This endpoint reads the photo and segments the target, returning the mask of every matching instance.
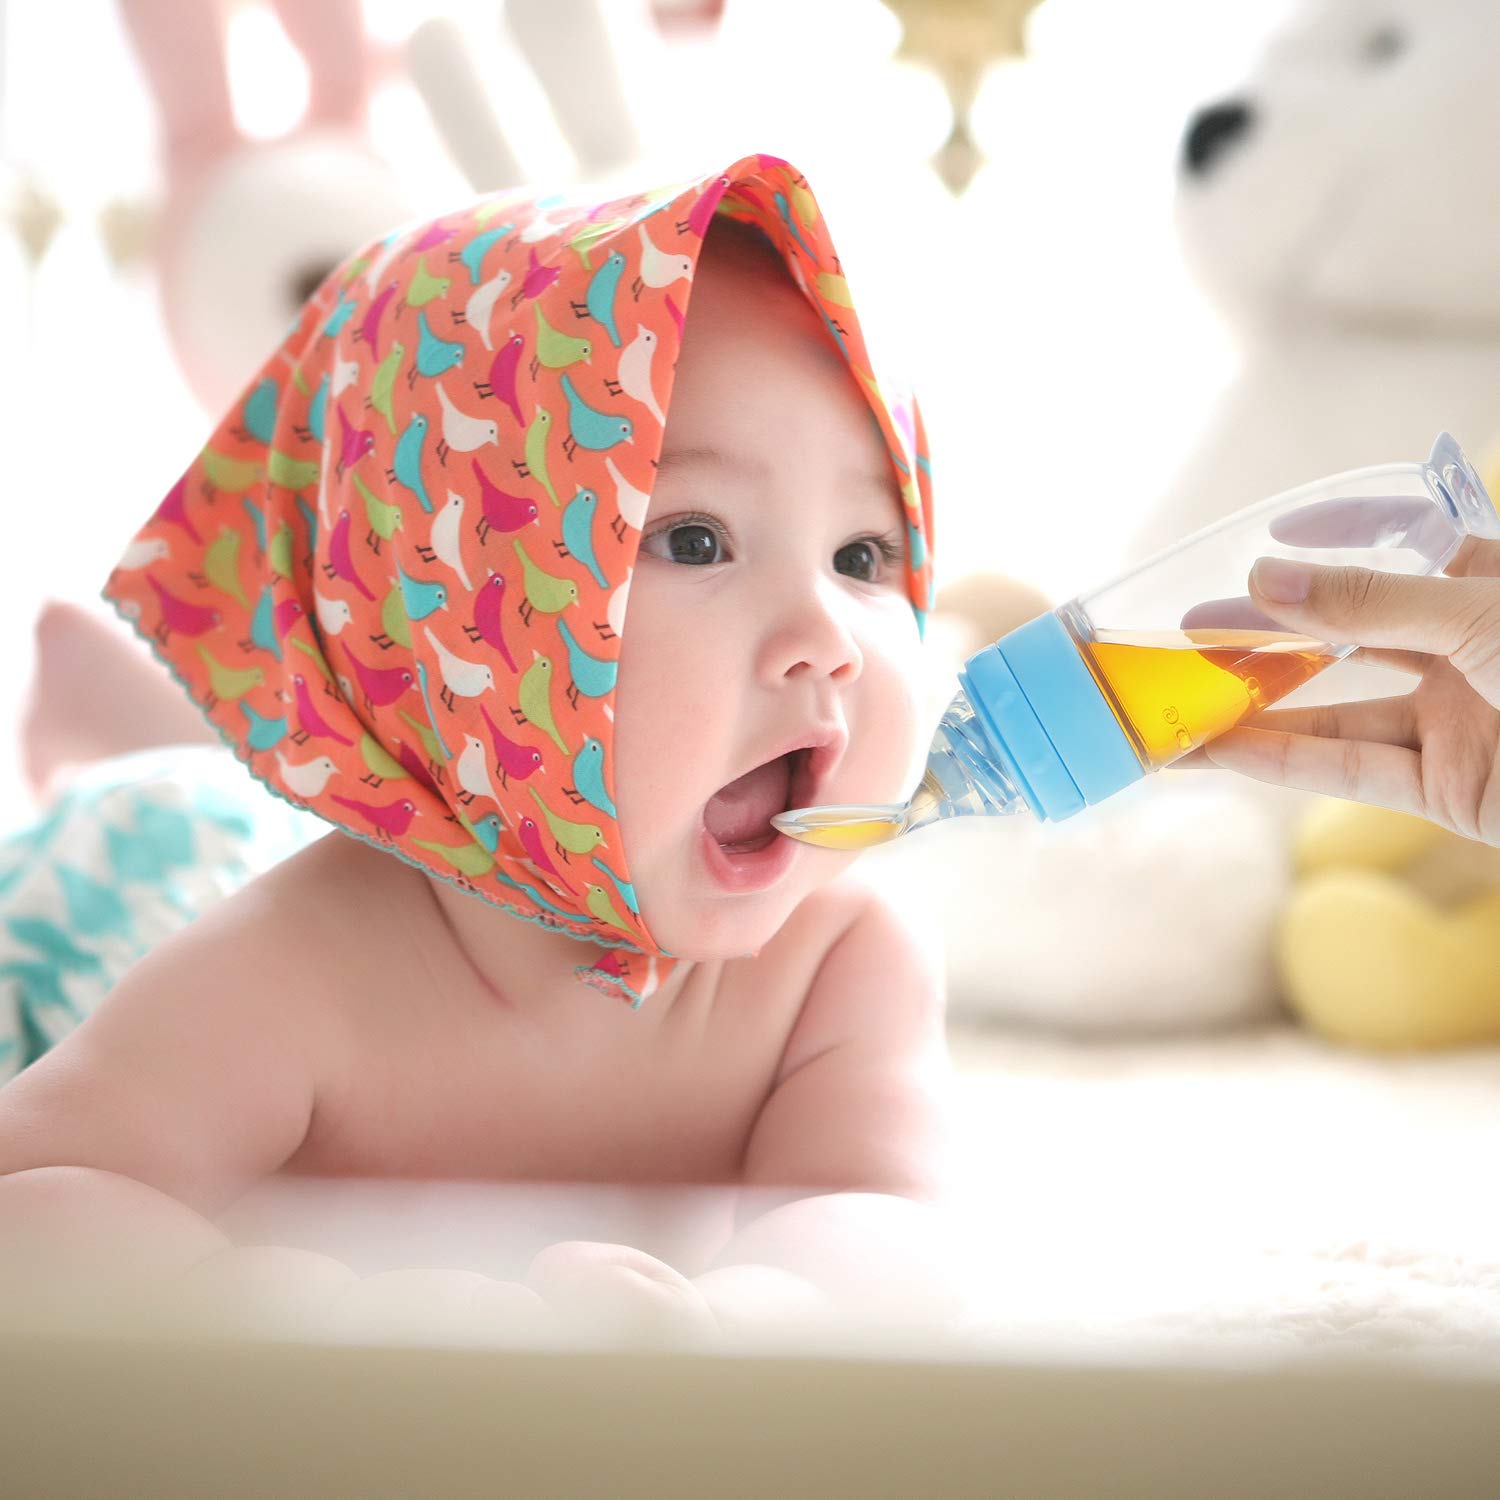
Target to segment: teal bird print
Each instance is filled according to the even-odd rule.
[[[592,451],[607,451],[622,442],[633,444],[633,425],[628,418],[593,408],[580,397],[566,372],[560,378],[560,384],[569,403],[570,437],[563,442],[563,449],[570,461],[573,456],[573,449],[580,445]]]
[[[490,812],[473,824],[460,815],[460,821],[469,829],[476,839],[490,854],[494,854],[498,846],[499,835],[503,826],[498,813]]]
[[[241,497],[241,505],[252,522],[259,554],[263,556],[267,550],[268,543],[265,514],[262,508],[249,494]]]
[[[309,503],[299,494],[294,502],[308,530],[308,552],[309,568],[317,547],[318,525],[317,515]]]
[[[640,910],[637,896],[633,884],[621,880],[599,856],[593,855],[590,862],[605,873],[614,885],[617,893],[632,913],[638,916]]]
[[[356,299],[346,294],[340,294],[339,300],[323,327],[322,334],[326,337],[336,337],[357,309]]]
[[[600,588],[608,588],[608,582],[597,562],[592,534],[593,521],[597,512],[598,496],[594,491],[581,487],[563,511],[561,525],[563,541],[567,552],[589,569]]]
[[[268,583],[262,589],[252,615],[249,639],[249,644],[272,653],[278,662],[283,659],[280,640],[274,625],[274,587]],[[240,641],[241,648],[246,647],[246,641]]]
[[[386,419],[391,436],[395,436],[397,431],[392,398],[395,383],[405,351],[405,345],[400,341],[394,341],[390,350],[377,367],[371,379],[370,393],[365,403]]]
[[[414,367],[408,371],[407,382],[409,387],[414,385],[417,374],[429,377],[437,377],[462,364],[463,346],[461,342],[444,340],[433,333],[428,324],[424,312],[418,312],[419,342]]]
[[[580,694],[594,698],[604,697],[614,690],[617,674],[617,662],[592,656],[579,645],[563,619],[559,618],[557,624],[567,648],[571,680],[565,692],[572,706],[576,708]]]
[[[240,699],[239,706],[250,727],[245,739],[252,749],[263,751],[272,749],[287,736],[289,729],[287,715],[263,716],[249,704]]]
[[[491,246],[514,228],[514,224],[506,223],[485,231],[476,236],[454,257],[462,262],[470,275],[472,285],[479,286],[481,279],[481,269],[484,258]]]
[[[278,384],[273,378],[267,377],[257,382],[246,399],[243,411],[244,431],[269,448],[274,433],[278,402]]]
[[[431,515],[434,508],[426,490],[422,475],[422,450],[428,428],[427,418],[419,412],[412,419],[398,441],[395,452],[393,469],[387,470],[387,479],[394,479],[416,495],[424,510]]]
[[[303,441],[314,440],[321,446],[326,443],[326,429],[327,407],[332,376],[324,374],[316,391],[313,395],[309,405],[307,427],[298,426],[294,429]]]
[[[924,564],[926,559],[925,542],[921,531],[907,519],[905,523],[910,553],[910,565],[912,569],[919,570]]]
[[[495,878],[499,883],[526,894],[530,900],[538,906],[570,921],[577,923],[577,914],[559,907],[532,884],[515,879],[496,869]]]
[[[583,305],[570,301],[570,305],[578,318],[591,317],[604,327],[615,347],[620,348],[622,341],[617,327],[613,303],[626,265],[626,257],[616,249],[609,255],[590,279]]]
[[[788,231],[809,257],[816,263],[816,254],[803,238],[791,211],[788,201],[784,193],[778,191],[773,194],[773,199],[778,214],[786,226]]]
[[[617,809],[605,786],[604,777],[604,751],[601,741],[591,736],[585,736],[579,751],[572,764],[573,787],[564,791],[577,794],[611,818],[617,818]]]
[[[442,762],[446,762],[452,759],[452,753],[436,727],[436,721],[431,706],[431,700],[425,662],[418,660],[417,666],[419,686],[428,722]]]
[[[413,621],[421,621],[436,611],[447,607],[448,597],[445,586],[437,582],[415,579],[406,573],[398,561],[396,565],[402,600],[408,617]]]
[[[524,477],[536,477],[556,508],[560,503],[548,470],[546,448],[551,426],[551,415],[545,408],[538,406],[532,422],[527,429],[524,447],[525,463],[511,461],[514,468]]]

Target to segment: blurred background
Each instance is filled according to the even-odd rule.
[[[37,814],[18,743],[34,672],[32,624],[49,598],[92,609],[108,570],[324,269],[375,231],[513,182],[654,182],[762,150],[788,158],[816,186],[864,322],[919,393],[930,435],[937,511],[934,706],[951,693],[951,667],[1004,630],[1237,506],[1340,469],[1422,457],[1447,426],[1492,475],[1500,412],[1500,178],[1488,159],[1500,113],[1500,25],[1486,0],[476,0],[224,5],[219,98],[184,91],[207,3],[0,0],[0,438],[8,461],[0,554],[0,718],[18,752],[0,754],[0,829]],[[1163,774],[1058,827],[962,819],[866,857],[920,909],[947,953],[955,1055],[976,1181],[972,1241],[993,1246],[993,1278],[975,1316],[1014,1331],[1270,1329],[1285,1340],[1500,1348],[1500,1234],[1484,1192],[1500,1131],[1500,875],[1489,852],[1406,819],[1200,776]]]
[[[926,410],[940,497],[937,574],[993,565],[1059,599],[1107,575],[1226,372],[1230,347],[1181,266],[1169,218],[1176,161],[1187,115],[1231,78],[1275,9],[1264,4],[1202,6],[1186,0],[1044,0],[1028,23],[1025,54],[988,57],[970,110],[974,159],[960,193],[944,185],[932,160],[953,128],[953,110],[937,67],[900,54],[902,20],[878,0],[729,0],[722,8],[612,0],[598,7],[619,80],[619,109],[637,142],[633,164],[606,160],[597,139],[574,144],[499,4],[366,0],[368,45],[398,54],[369,91],[368,135],[414,215],[437,212],[472,189],[398,55],[426,19],[441,16],[460,31],[504,137],[473,152],[491,176],[565,183],[614,170],[643,181],[759,149],[786,156],[818,186],[865,318],[899,349]],[[94,0],[67,7],[11,0],[0,6],[0,166],[12,212],[0,226],[0,291],[8,354],[0,371],[0,414],[16,492],[47,498],[8,510],[0,605],[10,639],[21,642],[44,596],[91,601],[134,527],[181,470],[215,414],[196,395],[166,336],[149,237],[166,188],[158,111],[115,4]],[[227,4],[227,77],[235,123],[249,140],[268,141],[296,129],[310,103],[310,70],[268,5]],[[956,243],[972,266],[974,297],[926,317],[923,274]],[[15,761],[0,765],[0,827],[30,810]],[[67,393],[86,349],[90,397],[87,434]],[[25,662],[0,681],[6,723],[19,711]],[[236,264],[277,263],[274,249],[235,241]],[[244,354],[245,379],[279,336],[279,320]],[[578,67],[559,40],[559,75]],[[979,460],[999,440],[1003,469]],[[77,460],[108,453],[107,474]]]

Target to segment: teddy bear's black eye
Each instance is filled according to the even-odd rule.
[[[1393,26],[1384,26],[1372,32],[1366,37],[1362,50],[1365,61],[1376,66],[1390,63],[1406,49],[1406,38],[1400,30]]]

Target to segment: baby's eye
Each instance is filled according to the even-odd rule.
[[[663,556],[653,545],[660,539],[666,539],[668,551],[664,559],[691,566],[709,566],[728,560],[728,535],[720,525],[707,516],[696,516],[678,520],[644,537],[640,545],[650,556]],[[882,564],[893,566],[902,560],[905,552],[893,536],[878,537],[872,535],[844,545],[835,554],[835,565],[861,582],[876,583],[881,580]]]

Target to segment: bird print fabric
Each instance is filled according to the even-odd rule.
[[[165,663],[253,775],[280,797],[515,915],[559,930],[604,950],[574,969],[579,979],[638,1007],[677,962],[648,933],[620,838],[613,770],[613,699],[635,555],[653,486],[699,251],[717,213],[761,228],[823,319],[870,404],[899,480],[908,532],[908,591],[920,633],[931,605],[932,498],[924,429],[916,403],[874,370],[822,212],[804,177],[783,159],[758,153],[721,170],[604,202],[532,189],[497,192],[361,247],[327,277],[236,403],[128,544],[101,592]]]

